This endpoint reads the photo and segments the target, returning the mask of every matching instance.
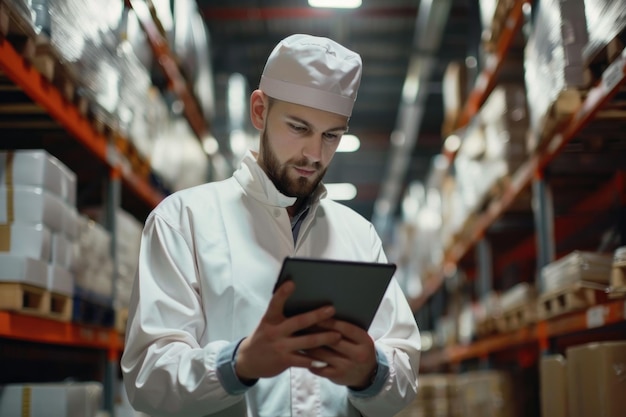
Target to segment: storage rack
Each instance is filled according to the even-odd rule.
[[[623,88],[626,77],[626,49],[606,68],[596,85],[586,95],[581,106],[556,129],[541,148],[527,158],[512,176],[502,191],[485,206],[467,225],[461,238],[456,239],[444,252],[443,260],[437,272],[424,282],[423,294],[409,301],[414,311],[429,307],[428,303],[441,296],[446,279],[453,275],[474,248],[478,259],[474,279],[482,281],[482,290],[491,288],[491,269],[494,262],[500,270],[515,259],[528,258],[537,262],[537,284],[541,285],[539,269],[554,259],[554,242],[562,241],[593,220],[565,216],[554,219],[544,174],[572,141],[587,128]],[[455,344],[424,352],[421,361],[422,371],[463,370],[469,361],[489,367],[491,357],[502,354],[511,354],[523,365],[536,365],[539,356],[553,351],[559,340],[569,338],[579,343],[595,340],[623,339],[626,332],[626,302],[622,299],[610,300],[584,310],[543,320],[510,332],[481,337],[466,344]],[[485,238],[491,227],[506,214],[511,205],[530,187],[537,204],[533,211],[536,230],[514,247],[496,260],[485,254]],[[532,3],[527,0],[517,0],[509,13],[492,62],[479,75],[465,105],[457,128],[463,127],[476,115],[498,81],[498,73],[512,44],[512,40],[523,25],[525,5]],[[626,186],[624,170],[617,170],[607,179],[599,183],[570,209],[570,213],[600,212],[616,205],[626,207]],[[457,153],[444,148],[442,152],[451,164]],[[435,302],[441,307],[441,300]]]
[[[112,237],[112,249],[116,244],[114,211],[123,204],[128,206],[130,212],[141,219],[165,197],[165,193],[155,186],[146,174],[137,172],[120,150],[129,140],[98,129],[76,102],[68,98],[64,92],[35,68],[31,61],[35,36],[6,2],[0,1],[0,28],[18,32],[0,33],[0,91],[9,92],[2,101],[2,105],[10,105],[3,109],[3,116],[8,117],[24,105],[39,116],[43,114],[50,118],[44,123],[61,133],[50,140],[32,140],[25,135],[14,138],[6,136],[0,139],[0,147],[9,149],[24,147],[44,147],[72,168],[75,163],[78,182],[87,187],[94,177],[101,173],[100,166],[108,172],[103,205],[108,214],[106,226]],[[60,321],[23,312],[0,311],[0,340],[5,339],[4,353],[12,351],[7,341],[17,342],[20,350],[35,347],[44,353],[53,346],[70,349],[69,356],[82,352],[104,360],[89,367],[94,369],[86,373],[104,382],[104,408],[113,416],[119,370],[119,361],[123,348],[122,329]],[[127,1],[127,5],[136,11],[156,59],[168,82],[168,86],[183,104],[185,117],[200,141],[209,131],[209,122],[202,118],[198,103],[180,70],[166,40],[157,31],[159,24],[149,12],[144,2]],[[25,358],[18,355],[17,361]],[[80,145],[78,152],[74,144]],[[114,261],[116,250],[112,250]],[[14,93],[19,93],[17,100]]]

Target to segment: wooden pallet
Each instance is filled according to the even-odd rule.
[[[520,305],[503,312],[500,316],[496,318],[496,328],[498,332],[503,333],[514,331],[531,324],[537,321],[537,303],[529,303]]]
[[[118,333],[124,334],[126,331],[127,322],[128,318],[128,308],[116,308],[115,311],[115,329],[116,329]]]
[[[49,298],[47,295],[47,289],[18,282],[0,282],[0,309],[5,310],[9,310],[29,314],[46,315],[49,310]]]
[[[19,12],[13,5],[6,1],[0,0],[0,37],[8,40],[12,45],[27,61],[31,62],[35,54],[36,46],[35,40],[36,34],[34,29],[30,23]]]
[[[496,318],[492,317],[487,317],[475,323],[475,332],[476,336],[480,338],[495,334],[497,333]]]
[[[618,262],[613,264],[611,279],[611,284],[609,296],[611,298],[621,298],[626,297],[626,261]]]
[[[16,282],[4,282],[0,284],[0,309],[14,311],[24,314],[31,314],[65,322],[70,321],[72,309],[72,300],[70,296],[51,292],[47,289],[27,284]]]
[[[73,301],[72,297],[67,295],[51,292],[49,294],[49,316],[60,321],[67,322],[71,320],[72,316],[73,305]]]
[[[540,319],[547,319],[553,317],[588,308],[607,301],[608,297],[608,289],[600,284],[580,281],[566,287],[557,289],[546,294],[540,296],[538,302],[538,314]]]

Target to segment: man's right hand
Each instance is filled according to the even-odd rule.
[[[287,281],[276,290],[263,317],[254,332],[242,341],[238,348],[235,369],[237,375],[241,381],[246,382],[261,378],[274,377],[290,367],[311,368],[312,359],[302,352],[324,346],[330,346],[340,342],[341,334],[336,331],[326,331],[294,336],[295,333],[331,319],[336,312],[332,306],[324,307],[288,318],[284,316],[283,311],[285,302],[295,289],[295,283]]]

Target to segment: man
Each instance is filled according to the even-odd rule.
[[[417,326],[404,296],[394,279],[391,283],[368,332],[346,322],[333,319],[334,310],[330,306],[289,318],[282,316],[283,305],[295,287],[291,281],[272,291],[284,257],[291,256],[377,262],[386,262],[380,239],[369,222],[343,205],[324,199],[325,189],[321,181],[347,127],[361,77],[361,56],[328,39],[294,34],[278,44],[267,61],[258,90],[251,93],[250,110],[252,123],[261,133],[259,153],[248,152],[238,170],[229,179],[184,190],[167,197],[148,217],[143,233],[137,277],[132,296],[122,369],[129,398],[135,408],[155,416],[312,416],[329,417],[352,416],[392,417],[413,399],[416,391],[420,341]],[[304,335],[294,333],[315,325],[320,331]]]

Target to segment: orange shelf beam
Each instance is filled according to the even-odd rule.
[[[94,326],[90,326],[67,322],[62,322],[40,317],[5,311],[0,311],[0,337],[32,342],[101,349],[111,352],[121,352],[123,345],[122,337],[114,329]]]
[[[0,69],[35,102],[44,108],[46,112],[80,143],[99,159],[113,168],[118,168],[121,164],[121,159],[114,147],[110,145],[105,136],[97,133],[89,121],[81,115],[75,105],[66,100],[57,89],[52,85],[4,39],[0,38]],[[164,197],[144,180],[134,174],[130,168],[121,167],[124,182],[147,204],[152,207],[156,206]]]
[[[471,92],[470,93],[457,123],[456,128],[461,128],[468,124],[471,119],[476,115],[482,105],[492,92],[497,82],[498,75],[504,64],[505,59],[512,45],[514,39],[520,30],[523,22],[523,9],[525,4],[531,2],[528,0],[517,0],[510,11],[497,44],[495,51],[489,59],[486,66],[479,75]],[[444,148],[443,153],[451,162],[454,158],[457,152],[452,152]]]
[[[200,141],[208,133],[209,127],[202,114],[195,96],[191,93],[165,38],[162,36],[146,2],[135,0],[127,0],[126,2],[135,12],[141,25],[146,33],[148,40],[156,61],[160,66],[164,72],[169,82],[172,89],[182,102],[184,106],[184,113],[192,129]]]
[[[510,333],[500,334],[485,338],[468,345],[457,345],[434,351],[424,353],[421,362],[421,367],[425,369],[433,369],[442,365],[458,363],[464,360],[485,357],[495,352],[518,348],[525,345],[538,343],[540,347],[544,347],[546,338],[552,338],[619,323],[626,324],[626,301],[621,299],[594,306],[585,310],[542,321],[535,324]]]
[[[621,86],[626,80],[626,48],[619,57],[606,69],[600,83],[590,90],[580,107],[570,118],[561,132],[556,132],[542,151],[531,155],[526,162],[521,165],[513,176],[509,185],[503,192],[500,198],[491,202],[484,213],[479,216],[464,240],[457,241],[446,251],[441,271],[433,275],[424,283],[423,292],[418,298],[408,300],[413,311],[419,309],[440,287],[445,279],[446,271],[454,270],[455,266],[485,233],[490,226],[507,210],[521,191],[530,185],[534,177],[542,172],[549,164],[563,149],[597,114],[617,93]]]

